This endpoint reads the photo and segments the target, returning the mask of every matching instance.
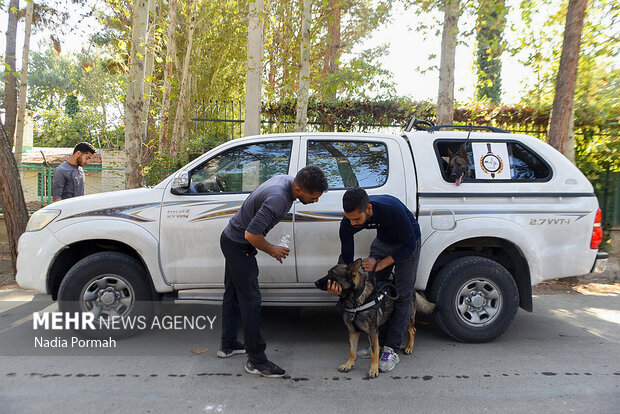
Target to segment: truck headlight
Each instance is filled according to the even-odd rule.
[[[61,211],[52,209],[45,209],[37,211],[31,216],[29,220],[26,228],[26,232],[38,231],[44,228],[56,218],[60,215]]]

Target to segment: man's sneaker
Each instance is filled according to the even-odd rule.
[[[372,354],[371,347],[372,346],[368,346],[361,350],[362,351],[357,352],[357,357],[360,358],[371,358],[371,352]],[[381,355],[381,349],[380,347],[379,355]]]
[[[249,359],[245,365],[245,371],[251,374],[260,375],[265,377],[276,378],[282,377],[285,375],[285,371],[271,361],[267,361],[263,363],[252,363]]]
[[[235,347],[231,348],[225,348],[218,351],[217,352],[217,356],[221,358],[226,358],[230,357],[234,355],[243,354],[247,353],[246,352],[244,345],[238,342],[233,346]]]
[[[399,362],[399,358],[398,354],[394,352],[392,348],[385,346],[383,350],[383,353],[379,362],[379,371],[383,373],[389,372],[394,369]]]

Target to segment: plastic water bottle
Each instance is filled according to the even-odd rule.
[[[290,235],[286,234],[284,234],[281,238],[279,242],[279,245],[283,247],[289,248],[290,239]]]

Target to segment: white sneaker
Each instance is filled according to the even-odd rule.
[[[361,350],[362,351],[357,352],[357,357],[360,358],[371,358],[372,351],[371,350],[371,346],[368,346]],[[381,357],[381,350],[380,348],[379,354]]]
[[[383,373],[392,371],[399,362],[399,356],[392,348],[385,346],[379,362],[379,371]]]

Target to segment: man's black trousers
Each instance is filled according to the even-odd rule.
[[[254,363],[262,363],[268,360],[265,354],[266,344],[260,333],[261,307],[261,295],[258,283],[258,275],[259,271],[256,259],[257,250],[250,244],[243,244],[232,241],[222,232],[220,239],[220,246],[225,258],[225,290],[222,305],[222,349],[233,348],[237,340],[239,316],[243,326],[244,343],[249,360]]]

